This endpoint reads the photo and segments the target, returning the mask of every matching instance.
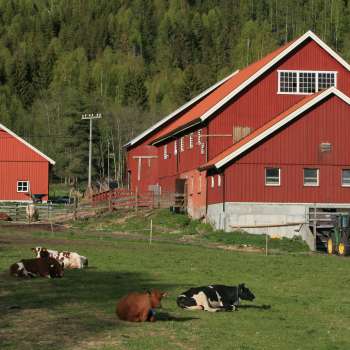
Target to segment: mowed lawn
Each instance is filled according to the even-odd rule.
[[[111,235],[85,235],[83,231],[72,233],[31,232],[0,227],[0,349],[168,349],[336,349],[348,349],[350,345],[350,259],[317,254],[302,253],[270,255],[238,252],[187,244],[154,242],[150,247],[146,241],[128,239]],[[89,257],[89,268],[85,270],[66,271],[63,279],[34,279],[22,280],[8,276],[8,267],[19,259],[32,257],[30,248],[36,245],[42,245],[52,248],[76,251]],[[235,285],[244,281],[257,297],[253,303],[245,302],[238,312],[211,313],[200,311],[185,311],[176,306],[176,296],[190,287],[217,283]],[[134,324],[119,321],[115,315],[116,301],[129,291],[142,291],[156,287],[169,293],[158,313],[159,321],[155,323]]]

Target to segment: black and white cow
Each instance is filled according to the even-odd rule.
[[[213,285],[191,288],[178,296],[177,301],[178,306],[185,309],[196,310],[203,310],[212,312],[223,311],[233,311],[237,309],[241,300],[247,300],[252,301],[255,297],[253,293],[249,289],[245,287],[245,284],[240,284],[237,286]]]

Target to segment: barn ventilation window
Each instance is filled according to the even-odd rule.
[[[29,181],[17,181],[17,192],[29,192]]]
[[[184,150],[184,137],[181,137],[180,140],[180,152],[183,152]]]
[[[337,72],[327,71],[286,71],[278,70],[278,93],[285,94],[311,94],[328,88],[333,86],[336,87]]]
[[[350,169],[342,169],[342,186],[346,187],[350,187]]]
[[[164,150],[163,157],[164,159],[168,159],[169,156],[167,150],[167,145],[164,145]]]
[[[174,155],[177,155],[178,152],[177,141],[176,139],[174,142]]]
[[[305,168],[304,171],[304,186],[318,186],[319,184],[319,169]]]
[[[221,187],[221,175],[218,175],[218,187]]]
[[[197,144],[200,145],[201,143],[202,129],[199,129],[197,132],[197,138],[198,136]]]
[[[280,184],[280,168],[265,168],[265,185],[270,186],[279,186]]]
[[[190,133],[189,138],[189,148],[192,149],[193,147],[193,133]]]

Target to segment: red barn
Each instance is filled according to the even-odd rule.
[[[45,201],[48,199],[49,189],[49,168],[56,163],[26,141],[0,123],[0,201],[31,201],[29,194],[43,195],[42,199]]]
[[[186,182],[189,214],[198,218],[204,216],[218,228],[229,230],[239,227],[250,227],[249,232],[267,232],[262,226],[288,224],[282,234],[289,236],[302,233],[300,223],[305,222],[306,213],[316,205],[326,207],[350,207],[350,159],[345,150],[350,148],[350,138],[345,134],[350,128],[350,107],[349,103],[350,87],[350,65],[313,33],[309,31],[299,38],[281,47],[260,60],[233,74],[209,89],[171,117],[160,122],[138,137],[137,143],[150,146],[157,162],[157,172],[152,173],[152,181],[165,190],[174,191],[179,178]],[[141,147],[136,145],[134,151]]]

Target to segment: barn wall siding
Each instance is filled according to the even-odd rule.
[[[247,126],[253,129],[258,128],[302,99],[306,95],[299,95],[277,94],[278,86],[278,74],[277,70],[304,70],[337,71],[338,81],[337,88],[346,94],[350,96],[350,73],[332,57],[320,47],[315,42],[311,41],[277,65],[269,72],[259,79],[249,88],[231,101],[228,105],[216,114],[209,123],[209,134],[232,134],[233,130],[233,126]],[[218,137],[209,139],[209,160],[233,144],[233,139],[226,137]]]
[[[337,97],[333,96],[293,122],[291,124],[270,137],[225,169],[225,200],[232,202],[287,202],[296,203],[300,202],[323,203],[345,203],[350,202],[350,187],[341,187],[341,170],[350,168],[350,153],[346,151],[350,148],[350,140],[348,133],[350,126],[350,106]],[[304,187],[303,182],[303,168],[319,168],[319,187]],[[265,186],[265,169],[267,167],[279,167],[281,171],[281,186]],[[208,187],[208,203],[222,203],[222,198]],[[329,152],[320,152],[320,146],[321,142],[330,142],[333,149]]]

